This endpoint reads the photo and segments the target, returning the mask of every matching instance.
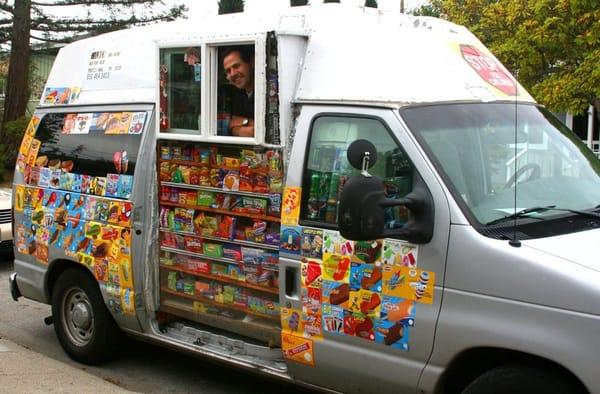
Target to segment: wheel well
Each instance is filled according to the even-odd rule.
[[[500,366],[512,364],[532,366],[543,369],[545,371],[551,371],[555,374],[559,374],[571,384],[582,392],[588,392],[583,384],[574,374],[564,367],[548,359],[517,351],[499,348],[486,347],[484,348],[476,348],[467,350],[455,357],[443,373],[435,391],[437,393],[446,393],[450,394],[461,393],[466,387],[471,382],[477,377],[489,370]]]
[[[52,298],[52,293],[55,283],[61,275],[62,273],[71,268],[76,268],[81,270],[85,272],[92,277],[93,277],[89,270],[82,265],[74,261],[61,259],[62,260],[56,260],[51,263],[49,267],[46,279],[46,291],[45,291],[47,299],[51,302]]]

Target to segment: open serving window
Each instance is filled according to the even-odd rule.
[[[279,128],[279,113],[277,61],[277,47],[274,34],[269,34],[247,40],[190,42],[164,45],[159,45],[159,52],[157,101],[160,108],[158,127],[160,138],[193,141],[207,141],[220,143],[280,145]]]

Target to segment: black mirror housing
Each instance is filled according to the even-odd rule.
[[[421,244],[429,242],[433,238],[434,215],[433,199],[422,178],[415,172],[413,187],[413,191],[401,199],[391,199],[386,197],[384,185],[380,178],[373,176],[358,175],[348,180],[344,186],[340,198],[338,222],[340,232],[343,237],[350,240],[371,240],[389,237],[398,237],[413,243]],[[385,229],[384,209],[392,206],[405,206],[410,212],[409,220],[399,229]]]

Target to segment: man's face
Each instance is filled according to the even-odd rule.
[[[251,91],[253,86],[252,66],[241,58],[240,53],[235,51],[226,56],[223,60],[223,65],[226,77],[230,83],[239,89],[243,89],[247,92]]]

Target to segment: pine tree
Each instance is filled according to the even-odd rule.
[[[28,79],[29,62],[31,49],[31,40],[53,44],[70,42],[82,36],[88,36],[120,29],[129,26],[141,25],[161,21],[173,20],[183,16],[187,8],[180,3],[165,11],[150,11],[152,6],[162,5],[162,0],[15,0],[13,6],[6,0],[0,0],[0,44],[10,45],[10,59],[6,89],[3,122],[12,121],[24,115],[29,96]],[[87,14],[79,17],[56,17],[50,11],[58,7],[89,6]],[[144,6],[144,12],[140,12],[135,6]],[[94,6],[94,17],[90,10]],[[0,133],[0,140],[4,137]]]
[[[237,13],[244,11],[244,0],[219,0],[218,5],[218,14],[222,14]]]
[[[365,3],[365,7],[378,8],[377,0],[366,0]]]
[[[299,6],[303,6],[308,5],[308,0],[290,0],[290,4],[292,7]]]

